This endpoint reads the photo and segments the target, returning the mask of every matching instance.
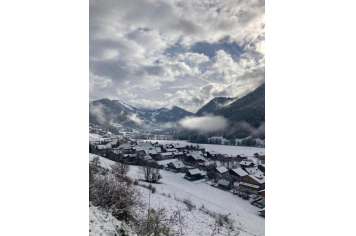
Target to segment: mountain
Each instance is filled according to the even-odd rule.
[[[175,122],[176,122],[185,117],[194,115],[194,114],[176,106],[175,106],[171,108],[173,109],[162,108],[153,110],[144,110],[145,114],[145,118],[150,121],[156,123]]]
[[[223,107],[228,105],[232,102],[236,100],[238,98],[221,97],[217,97],[213,99],[205,105],[194,114],[197,116],[202,116],[205,114],[212,113],[219,109],[223,108]]]
[[[220,115],[225,117],[231,121],[236,122],[246,122],[255,127],[258,127],[265,122],[265,85],[264,83],[257,88],[257,89],[232,103],[228,106],[224,107],[213,112],[216,115]]]
[[[193,115],[193,113],[187,111],[179,107],[175,106],[171,109],[163,108],[151,110],[142,108],[140,109],[127,104],[119,100],[100,99],[89,103],[89,122],[96,124],[102,124],[105,122],[109,122],[120,123],[126,126],[131,127],[140,126],[145,124],[156,123],[175,122],[187,116]]]

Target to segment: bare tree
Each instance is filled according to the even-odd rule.
[[[159,172],[159,169],[148,166],[143,166],[141,167],[140,167],[142,175],[143,173],[144,179],[148,182],[158,182],[162,177]]]
[[[116,162],[115,164],[111,165],[112,171],[115,175],[125,175],[129,172],[130,168],[130,166],[124,163],[122,163]]]

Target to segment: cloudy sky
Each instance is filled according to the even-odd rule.
[[[89,74],[90,88],[90,101],[103,98],[118,99],[138,107],[156,108],[178,106],[192,112],[196,111],[202,106],[213,98],[219,96],[240,97],[253,90],[265,81],[265,0],[222,0],[218,1],[188,0],[90,0],[90,14],[89,25],[90,29],[89,42],[90,47],[89,56],[90,70]]]

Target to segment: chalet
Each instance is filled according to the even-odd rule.
[[[154,161],[151,156],[147,155],[143,156],[140,157],[140,158],[143,163],[151,162],[155,162]]]
[[[206,162],[200,162],[199,164],[199,161],[196,165],[197,168],[202,171],[207,171],[207,166]]]
[[[249,183],[244,182],[240,182],[239,185],[240,190],[242,188],[248,189],[254,191],[258,191],[260,188],[260,186]]]
[[[262,164],[265,164],[265,155],[262,155],[258,157],[258,158]]]
[[[262,193],[261,194],[262,200],[262,205],[265,206],[265,189],[264,189],[258,192]]]
[[[264,188],[265,183],[265,179],[264,175],[260,174],[261,175],[252,174],[250,175],[244,176],[243,178],[243,182],[248,183],[259,186],[259,188]]]
[[[248,175],[248,173],[241,168],[237,168],[235,169],[231,169],[229,170],[229,174],[234,180],[235,181],[241,181],[244,176]]]
[[[265,173],[265,164],[260,164],[259,163],[258,168],[261,172]]]
[[[166,149],[166,152],[171,152],[172,153],[177,152],[177,149],[173,148],[170,148]]]
[[[157,161],[157,164],[159,168],[168,168],[168,164],[173,161],[175,161],[175,159],[165,159],[167,160],[163,160]]]
[[[184,174],[185,170],[185,164],[184,166],[183,162],[180,161],[176,159],[166,165],[168,166],[168,167],[175,172],[183,172]]]
[[[120,145],[119,148],[120,149],[124,149],[122,150],[127,151],[131,150],[131,144],[128,143],[124,143]]]
[[[246,160],[244,160],[240,162],[239,165],[243,168],[245,168],[254,167],[254,163],[252,161]]]
[[[184,158],[185,162],[193,166],[197,163],[200,163],[205,161],[204,156],[203,158],[203,153],[200,151],[192,151],[185,153]]]
[[[219,188],[226,190],[231,190],[232,186],[231,182],[221,179],[217,182]]]
[[[256,152],[258,153],[254,153],[254,157],[259,158],[261,156],[265,156],[265,153],[263,152]]]
[[[223,166],[219,166],[221,167],[216,167],[214,170],[216,174],[219,178],[223,178],[227,176],[228,176],[228,171],[229,173],[228,169]]]
[[[188,169],[186,172],[186,174],[184,178],[185,178],[191,181],[198,180],[204,178],[204,172],[203,172],[198,169],[194,169],[196,168],[192,169]]]
[[[182,152],[185,148],[186,150],[186,146],[182,145],[181,145],[177,143],[177,144],[174,145],[174,148],[178,150],[180,152]]]
[[[194,146],[194,151],[199,151],[203,153],[205,153],[205,148],[200,147],[197,145],[198,146]]]
[[[259,176],[260,175],[264,175],[264,174],[261,170],[256,167],[252,167],[250,168],[244,168],[245,171],[250,175],[255,175]]]
[[[170,159],[174,158],[174,155],[172,153],[168,152],[166,153],[160,153],[160,159]]]
[[[264,217],[265,217],[265,208],[264,208],[260,210],[259,209],[259,214]]]
[[[216,157],[220,154],[218,152],[214,151],[208,151],[207,154],[207,158],[218,158]]]
[[[182,159],[184,154],[182,153],[184,152],[174,152],[172,153],[174,157],[174,158],[181,159]]]

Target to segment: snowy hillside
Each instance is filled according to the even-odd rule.
[[[213,230],[216,225],[216,219],[203,210],[222,214],[229,214],[234,221],[234,230],[241,229],[240,235],[264,235],[265,219],[258,215],[259,208],[252,205],[248,201],[238,197],[229,192],[211,186],[203,180],[192,182],[183,178],[184,175],[180,173],[174,173],[169,171],[161,170],[162,180],[162,184],[154,184],[157,190],[156,194],[150,194],[150,201],[151,207],[158,208],[164,207],[166,211],[170,214],[179,209],[184,211],[185,221],[187,225],[185,235],[212,235]],[[128,176],[135,180],[143,177],[138,166],[130,166],[130,170]],[[149,202],[149,191],[148,189],[137,186],[141,192],[143,202]],[[109,169],[114,162],[102,157],[100,157],[102,167]],[[189,211],[186,205],[180,200],[189,199],[197,208]],[[229,229],[223,226],[216,235],[229,235]],[[89,161],[96,155],[90,154],[89,153]]]
[[[110,213],[96,207],[90,204],[89,209],[89,236],[99,236],[97,235],[106,236],[116,236],[121,235],[120,233],[124,232],[129,236],[136,236],[127,225],[113,217]]]

